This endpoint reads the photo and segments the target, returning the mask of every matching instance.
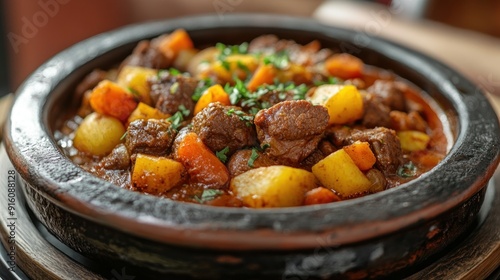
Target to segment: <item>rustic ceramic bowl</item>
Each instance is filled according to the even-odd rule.
[[[343,279],[373,278],[401,272],[420,264],[445,248],[470,228],[482,203],[486,186],[499,162],[500,130],[496,115],[481,90],[451,69],[432,59],[414,51],[381,39],[338,28],[324,26],[311,20],[261,15],[236,15],[223,17],[205,16],[134,25],[88,39],[60,53],[40,67],[19,89],[6,128],[6,145],[9,156],[24,181],[24,189],[29,205],[38,218],[61,241],[78,252],[106,264],[120,263],[142,275],[138,278],[157,277],[162,274],[173,274],[196,278],[246,277],[260,279],[266,276],[287,279],[304,279],[337,277]],[[326,47],[354,53],[368,64],[391,70],[426,91],[439,107],[440,117],[450,129],[454,143],[447,156],[437,167],[413,181],[390,190],[361,198],[331,204],[279,209],[249,209],[221,208],[182,203],[121,189],[86,172],[69,160],[56,145],[53,135],[58,120],[69,110],[76,108],[71,99],[76,84],[94,68],[107,68],[123,59],[139,40],[151,38],[177,28],[185,28],[199,47],[221,42],[232,44],[248,41],[262,34],[273,34],[305,43],[317,39]],[[363,35],[363,45],[356,44]]]

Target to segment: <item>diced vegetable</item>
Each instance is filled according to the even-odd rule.
[[[116,118],[123,122],[125,122],[137,106],[138,103],[132,93],[128,92],[125,88],[115,83],[108,80],[105,80],[101,82],[94,88],[90,97],[90,103],[93,110],[101,114],[111,116]]]
[[[175,59],[182,50],[194,49],[194,45],[188,33],[183,29],[178,29],[173,32],[167,36],[160,42],[159,47],[160,51],[169,59]]]
[[[176,150],[175,158],[183,164],[187,170],[191,183],[201,183],[213,187],[223,187],[229,182],[229,173],[226,167],[217,157],[199,138],[196,134],[191,132],[186,134],[181,140]]]
[[[430,137],[426,134],[422,132],[418,131],[398,131],[397,134],[399,138],[401,144],[401,148],[404,150],[411,151],[418,151],[425,150],[430,140]]]
[[[220,80],[227,82],[233,81],[233,75],[237,76],[239,79],[244,80],[248,75],[252,73],[257,69],[258,65],[258,61],[256,57],[252,55],[244,54],[233,54],[229,55],[222,60],[218,60],[212,63],[212,70],[217,76]]]
[[[141,67],[125,65],[120,71],[117,78],[117,83],[127,89],[139,99],[140,101],[149,105],[153,105],[150,96],[150,86],[148,82],[148,79],[157,75],[157,71],[153,69]]]
[[[143,119],[166,119],[170,117],[170,115],[164,113],[155,108],[152,107],[146,104],[141,102],[128,118],[127,125],[134,121],[134,120]]]
[[[216,84],[216,85],[209,87],[202,95],[196,104],[194,110],[194,115],[195,115],[206,107],[211,103],[215,102],[219,102],[223,104],[224,105],[231,105],[229,96],[224,90],[220,84]]]
[[[148,193],[155,194],[160,194],[176,186],[183,180],[184,168],[180,162],[164,157],[160,157],[141,154],[137,155],[132,175],[132,182],[134,187]]]
[[[188,69],[188,65],[193,58],[198,52],[196,49],[184,49],[186,50],[181,50],[178,54],[174,62],[173,63],[173,67],[176,69],[183,71],[187,71]]]
[[[368,142],[363,142],[357,141],[350,145],[342,147],[345,151],[351,158],[359,169],[363,171],[368,170],[372,168],[376,161],[376,157],[372,151]]]
[[[361,118],[364,112],[363,104],[363,100],[361,95],[355,86],[351,85],[321,85],[315,89],[313,93],[305,98],[315,105],[322,105],[327,108],[330,117],[329,124],[345,124],[353,122]]]
[[[273,65],[269,64],[265,65],[266,64],[263,64],[259,66],[250,80],[247,85],[247,87],[250,91],[254,91],[260,86],[266,84],[272,85],[274,82],[275,77],[276,79],[277,70]]]
[[[73,142],[74,147],[81,151],[97,156],[104,156],[111,152],[115,146],[121,142],[121,137],[125,134],[125,129],[122,123],[117,119],[113,117],[107,116],[94,112],[87,116],[81,123],[75,133],[75,136]]]
[[[346,80],[349,79],[357,78],[362,76],[363,69],[364,63],[358,58],[346,53],[337,54],[333,56],[326,60],[325,65],[326,69],[330,75]]]
[[[362,173],[348,154],[342,149],[340,149],[320,161],[312,167],[312,172],[321,183],[324,186],[333,190],[343,197],[347,197],[358,194],[364,193],[370,190],[371,184],[370,180]]]
[[[187,70],[191,75],[195,77],[200,78],[200,74],[206,72],[209,68],[211,64],[215,59],[217,55],[220,52],[214,47],[209,47],[211,48],[207,48],[200,51],[195,55],[193,57],[189,62],[187,66]]]
[[[310,172],[300,169],[284,166],[277,165],[268,167],[262,167],[250,170],[237,176],[232,179],[230,187],[234,194],[246,205],[253,208],[274,207],[283,207],[298,206],[303,204],[305,193],[310,190],[316,187],[314,175]]]
[[[334,193],[330,189],[322,187],[318,187],[307,192],[305,195],[304,205],[308,205],[321,204],[333,202],[342,200],[341,199],[340,197],[339,197]]]

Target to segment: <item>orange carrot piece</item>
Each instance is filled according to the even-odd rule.
[[[276,76],[277,72],[276,68],[273,65],[269,64],[267,65],[261,65],[259,66],[250,80],[247,85],[247,88],[251,91],[255,91],[260,85],[267,84],[272,84],[274,83],[274,79]]]
[[[188,33],[183,29],[178,29],[173,32],[165,37],[160,43],[159,48],[162,53],[168,58],[173,59],[178,55],[181,50],[185,50],[194,48],[194,45]]]
[[[329,189],[323,187],[319,187],[311,190],[306,193],[305,196],[304,205],[308,205],[321,204],[333,202],[342,200],[341,199],[341,198]]]
[[[348,146],[343,147],[344,151],[349,155],[356,165],[360,170],[365,171],[371,169],[376,162],[376,158],[370,147],[369,143],[365,142],[356,141],[356,142]]]
[[[363,67],[364,65],[362,61],[358,58],[346,53],[336,54],[331,57],[325,62],[325,66],[330,75],[346,80],[347,79],[357,78],[361,76],[363,71]]]
[[[123,123],[125,123],[132,112],[134,111],[138,104],[133,94],[117,84],[108,80],[103,80],[93,90],[90,97],[90,104],[93,110],[99,113],[117,118]]]
[[[181,140],[176,150],[176,159],[182,163],[188,172],[190,178],[190,182],[195,183],[201,183],[201,184],[213,187],[223,187],[229,182],[229,173],[226,167],[206,145],[199,138],[195,133],[189,132]]]
[[[223,104],[224,105],[231,105],[229,96],[224,90],[220,84],[216,84],[216,85],[210,87],[205,91],[196,104],[194,110],[194,115],[195,115],[206,107],[211,103],[215,102],[219,102]]]

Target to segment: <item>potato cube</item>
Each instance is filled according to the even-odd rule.
[[[142,191],[153,194],[160,194],[176,186],[182,181],[184,172],[184,167],[180,162],[164,157],[160,157],[141,154],[137,154],[132,176],[132,180],[133,186]]]
[[[364,115],[363,100],[361,95],[355,86],[351,85],[321,85],[314,90],[312,94],[307,96],[306,99],[315,105],[321,105],[327,108],[330,117],[329,124],[345,124],[353,122],[361,118]]]
[[[370,181],[360,170],[348,154],[342,149],[340,149],[320,161],[312,167],[312,172],[321,183],[324,186],[333,190],[343,197],[347,197],[369,191],[372,183]]]
[[[282,207],[299,206],[303,204],[305,193],[310,190],[316,187],[315,178],[312,173],[304,170],[285,166],[272,166],[268,167],[262,167],[250,170],[233,178],[231,182],[230,187],[234,194],[248,206],[253,208],[276,207]]]
[[[167,114],[165,114],[157,109],[150,106],[146,104],[141,102],[129,117],[127,123],[129,124],[135,120],[142,119],[148,120],[149,119],[166,119],[171,116]]]
[[[425,150],[430,140],[430,137],[426,134],[422,132],[418,131],[401,131],[397,132],[397,134],[401,144],[401,148],[404,150],[411,151],[418,151]]]

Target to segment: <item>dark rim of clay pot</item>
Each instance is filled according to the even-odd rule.
[[[496,168],[499,160],[500,132],[496,114],[479,89],[453,70],[428,57],[409,49],[381,39],[352,31],[322,25],[312,20],[275,16],[249,14],[245,15],[204,16],[133,25],[99,35],[79,43],[55,56],[34,72],[19,89],[6,126],[6,145],[9,156],[22,177],[39,192],[60,207],[97,223],[124,231],[133,235],[165,243],[202,248],[241,250],[314,248],[349,244],[390,233],[431,219],[460,204],[484,187]],[[61,98],[71,93],[77,81],[94,68],[116,62],[124,57],[139,40],[147,39],[183,27],[197,40],[207,40],[206,35],[217,30],[262,30],[262,34],[277,32],[288,33],[292,40],[295,33],[335,39],[363,50],[368,50],[387,61],[391,61],[424,81],[426,87],[434,89],[433,97],[441,100],[449,118],[455,123],[455,142],[448,155],[437,167],[411,182],[383,192],[356,199],[323,205],[274,209],[223,208],[178,202],[126,190],[93,176],[71,162],[56,145],[53,135],[54,116],[50,113],[57,110]],[[365,38],[362,45],[359,38]]]

